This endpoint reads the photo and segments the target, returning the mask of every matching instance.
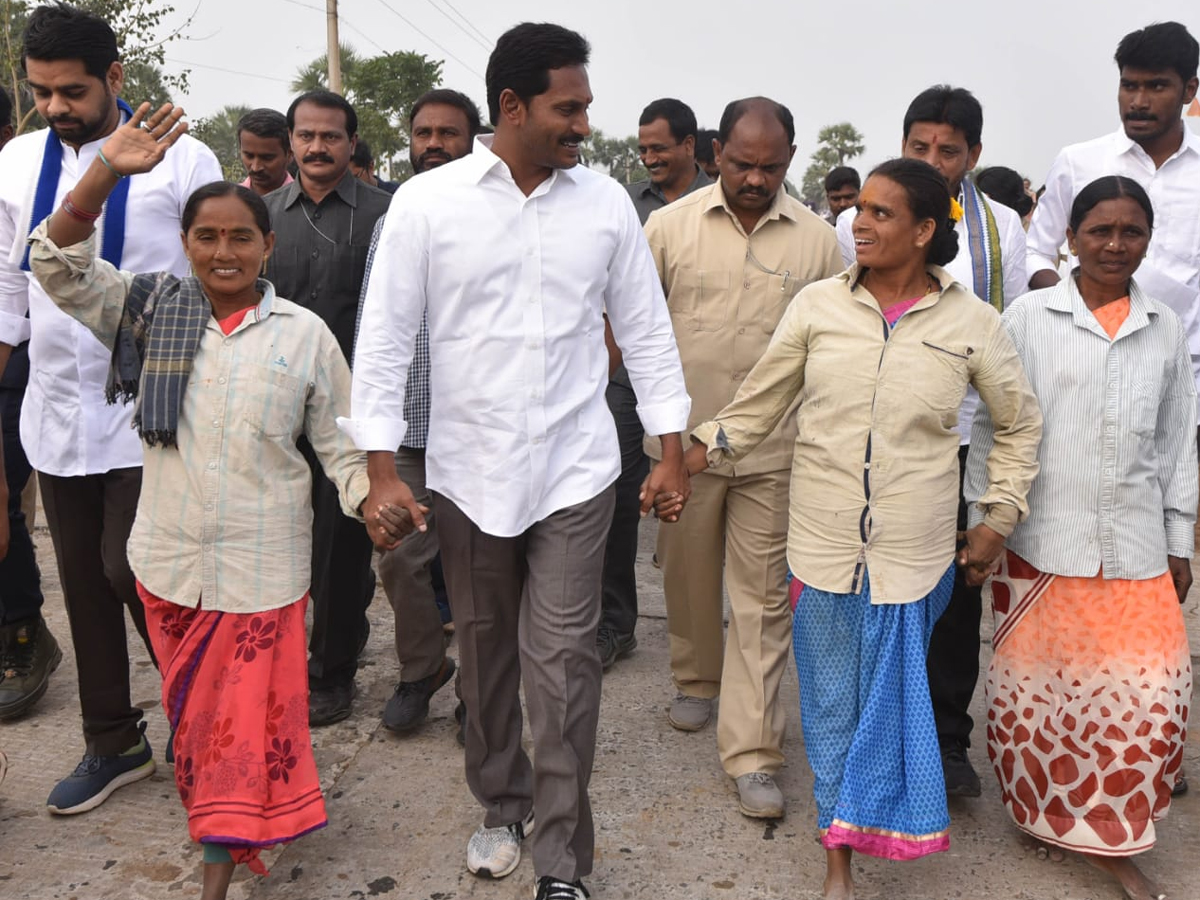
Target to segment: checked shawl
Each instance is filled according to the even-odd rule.
[[[105,396],[109,403],[136,401],[133,425],[148,445],[175,446],[180,408],[196,351],[212,313],[211,306],[198,280],[191,275],[182,279],[168,273],[136,275],[131,284],[115,341]]]

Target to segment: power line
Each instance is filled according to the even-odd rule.
[[[478,28],[448,0],[440,0],[444,5],[450,9],[487,43],[486,46],[490,50],[494,42],[490,37]]]
[[[491,46],[462,24],[431,0],[426,0],[426,2],[469,38],[485,50],[490,51]]]
[[[360,29],[343,14],[339,13],[339,20],[352,30],[362,37],[382,53],[387,53],[388,51],[374,40],[370,35]],[[284,2],[324,14],[326,13],[326,9],[298,0],[284,0]]]
[[[167,62],[188,66],[215,70],[227,73],[273,81],[287,84],[291,84],[290,80],[262,74],[249,72],[189,61],[176,58],[167,58]]]
[[[414,31],[422,36],[448,56],[453,59],[473,74],[482,79],[484,76],[478,71],[451,52],[412,22],[384,0],[378,0],[379,3],[403,21]]]

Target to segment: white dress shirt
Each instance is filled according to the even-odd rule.
[[[1158,167],[1142,147],[1119,130],[1094,140],[1065,147],[1056,158],[1046,179],[1046,189],[1035,210],[1027,237],[1027,268],[1030,276],[1041,270],[1056,269],[1057,254],[1065,239],[1072,204],[1078,193],[1091,182],[1104,175],[1121,175],[1135,180],[1147,191],[1155,214],[1153,232],[1147,255],[1137,271],[1137,281],[1147,295],[1167,305],[1181,318],[1187,332],[1194,376],[1200,386],[1200,138],[1185,125],[1183,141],[1179,150]],[[1072,257],[1069,268],[1078,263]]]
[[[1054,287],[1025,295],[1002,316],[1044,415],[1043,433],[1038,455],[1040,470],[1028,495],[1029,515],[1009,536],[1007,546],[1042,572],[1074,577],[1093,577],[1099,569],[1107,579],[1148,579],[1167,570],[1167,555],[1189,558],[1193,555],[1197,503],[1196,406],[1185,332],[1173,312],[1132,284],[1129,314],[1112,340],[1085,304],[1071,276]],[[974,503],[989,486],[984,462],[992,445],[992,423],[986,408],[981,408],[974,424],[964,487],[972,527],[984,517]]]
[[[21,442],[34,469],[51,475],[73,477],[142,465],[142,443],[130,426],[132,407],[122,404],[108,405],[103,395],[112,355],[90,331],[56,307],[32,275],[19,269],[30,228],[34,196],[45,147],[45,129],[13,138],[0,153],[0,343],[15,345],[28,339],[31,370],[20,422]],[[180,218],[187,199],[196,188],[224,177],[214,154],[203,144],[185,134],[153,171],[132,177],[129,189],[122,268],[136,272],[169,271],[179,276],[188,270],[180,238]],[[56,206],[94,160],[105,137],[74,150],[64,145]]]
[[[615,426],[604,397],[609,375],[603,316],[606,311],[639,400],[638,414],[649,435],[682,432],[690,409],[669,313],[645,237],[630,198],[617,182],[582,166],[556,170],[526,198],[486,138],[479,138],[472,154],[405,182],[395,194],[385,222],[366,293],[355,351],[351,418],[338,421],[362,450],[394,452],[405,437],[404,388],[423,314],[427,311],[431,362],[427,484],[454,502],[483,532],[502,537],[516,536],[556,511],[594,497],[615,480],[621,465]]]
[[[989,199],[988,204],[995,218],[1001,246],[1001,263],[1003,282],[1003,304],[1005,308],[1017,298],[1028,291],[1028,281],[1025,262],[1025,232],[1018,214],[1004,205]],[[974,276],[970,247],[969,217],[964,214],[955,227],[958,238],[958,252],[955,258],[943,267],[957,281],[973,292]],[[845,211],[838,217],[836,229],[843,260],[848,267],[857,261],[851,226],[858,211],[852,208]],[[960,434],[960,445],[969,443],[971,426],[979,400],[978,392],[969,386],[960,410],[956,431]]]

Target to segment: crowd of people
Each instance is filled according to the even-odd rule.
[[[782,675],[794,657],[829,900],[852,900],[854,852],[907,861],[950,847],[949,796],[980,797],[981,781],[969,760],[985,598],[996,618],[982,738],[1011,821],[1050,852],[1079,852],[1135,900],[1168,896],[1135,862],[1186,782],[1182,762],[1193,676],[1181,608],[1190,587],[1198,495],[1197,383],[1200,379],[1200,141],[1180,118],[1197,93],[1198,42],[1179,23],[1158,23],[1124,36],[1117,48],[1119,131],[1063,149],[1036,195],[1013,169],[976,170],[982,151],[983,105],[965,88],[939,84],[918,93],[902,116],[900,153],[865,176],[841,166],[827,175],[828,220],[788,193],[796,125],[787,106],[764,96],[730,101],[713,133],[673,97],[648,103],[638,122],[638,150],[649,178],[625,187],[579,163],[591,100],[588,41],[560,25],[521,23],[499,38],[486,68],[487,118],[458,90],[432,89],[408,111],[411,177],[399,186],[380,177],[348,100],[321,89],[243,116],[237,131],[246,180],[232,185],[174,105],[126,104],[116,37],[103,19],[58,2],[31,12],[20,51],[43,130],[0,139],[0,417],[4,435],[0,551],[0,720],[30,715],[63,655],[46,623],[31,530],[30,473],[36,472],[71,630],[85,749],[78,767],[49,790],[51,814],[83,814],[156,770],[141,711],[131,703],[126,614],[158,667],[175,782],[203,860],[202,900],[224,898],[237,864],[264,875],[260,852],[327,825],[310,730],[351,716],[377,575],[394,612],[399,681],[380,716],[400,736],[420,728],[435,693],[453,681],[466,782],[484,812],[465,849],[470,873],[499,879],[515,871],[528,838],[540,900],[582,900],[595,858],[590,792],[603,672],[636,649],[638,523],[655,514],[669,636],[670,726],[700,733],[716,714],[716,750],[746,818],[784,817]]]

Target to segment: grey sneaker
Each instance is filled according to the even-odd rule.
[[[533,831],[535,822],[532,808],[523,820],[508,825],[490,828],[481,825],[469,840],[467,848],[467,867],[471,873],[481,877],[502,878],[514,871],[520,860],[520,847],[522,839]]]
[[[712,699],[695,697],[679,694],[672,701],[668,714],[668,718],[671,725],[678,730],[692,732],[701,730],[709,721],[712,713]]]
[[[778,819],[784,817],[785,805],[783,796],[771,775],[761,772],[751,772],[735,779],[739,795],[739,809],[744,815],[754,818]]]

